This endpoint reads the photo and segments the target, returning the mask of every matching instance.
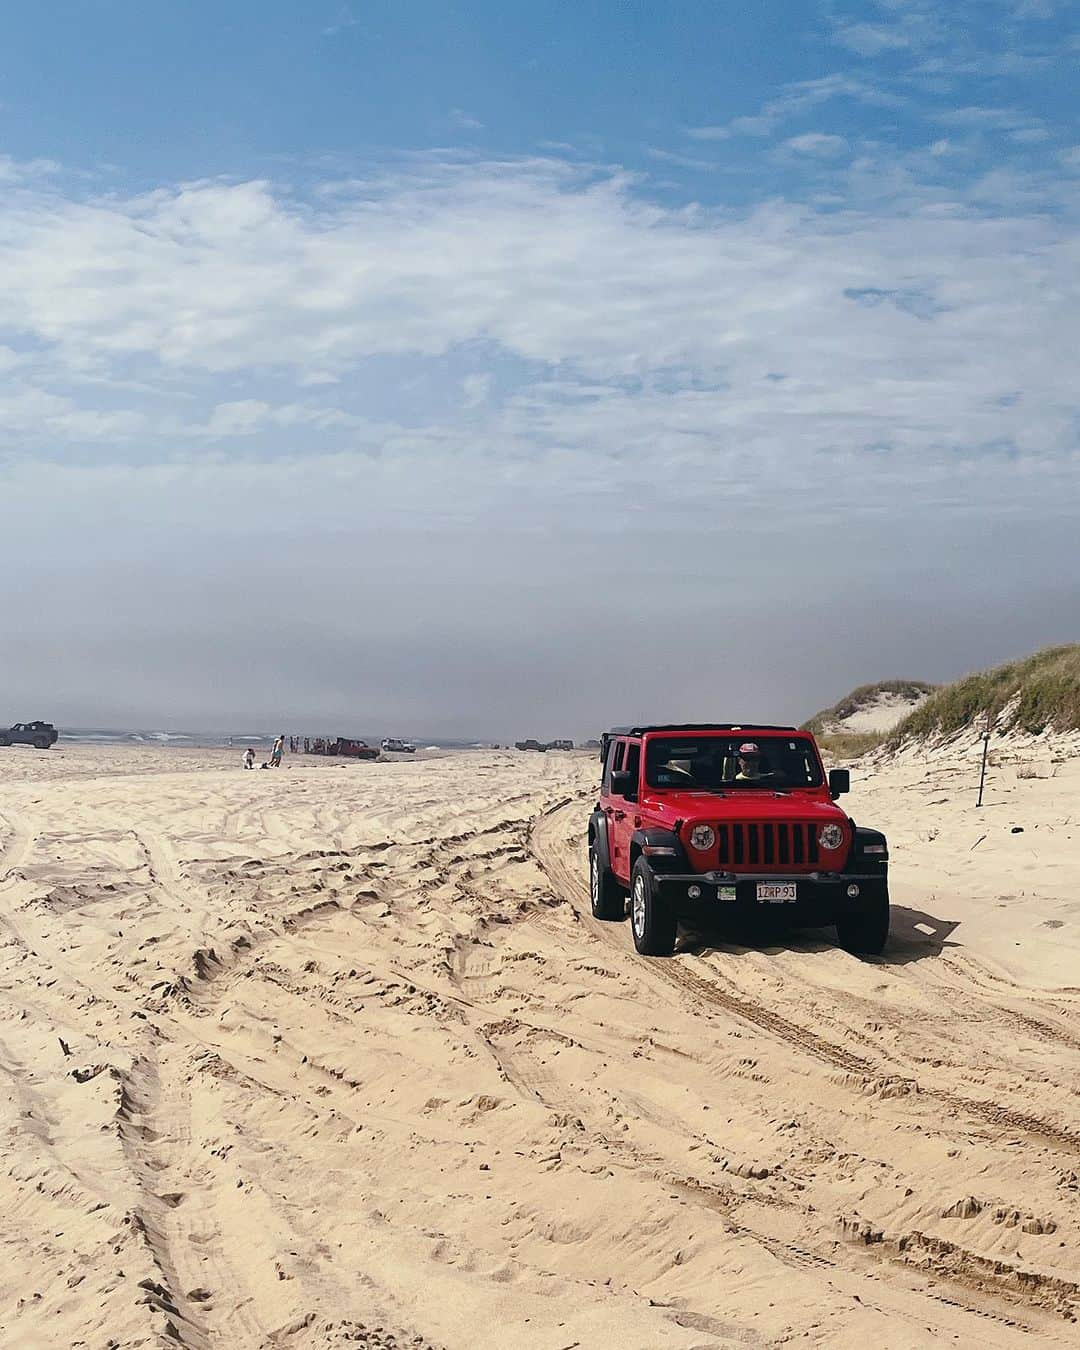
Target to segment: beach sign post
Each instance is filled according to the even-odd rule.
[[[983,747],[981,771],[977,807],[982,807],[990,734],[990,723],[991,715],[989,707],[986,712],[986,721],[982,737]]]

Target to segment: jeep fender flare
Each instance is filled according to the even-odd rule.
[[[611,865],[609,849],[608,826],[607,818],[601,808],[597,806],[592,813],[589,820],[588,837],[590,845],[595,845],[599,862],[602,868],[611,871]]]
[[[852,844],[844,870],[858,872],[879,871],[884,878],[888,874],[888,853],[866,855],[864,851],[868,845],[887,845],[886,836],[881,832],[872,828],[857,826],[852,821],[853,829]]]
[[[646,847],[673,849],[673,854],[653,855],[647,858],[650,868],[655,872],[685,872],[691,870],[688,862],[683,844],[675,831],[661,828],[640,828],[633,832],[630,843],[629,866],[632,872],[635,863]]]

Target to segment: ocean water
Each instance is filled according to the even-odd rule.
[[[277,732],[236,732],[230,733],[170,730],[82,728],[59,727],[60,743],[83,744],[123,744],[198,748],[215,747],[243,748],[249,745],[255,747],[272,745]],[[487,748],[493,742],[477,742],[421,736],[409,738],[420,748],[444,749]],[[383,736],[391,733],[358,735],[350,730],[332,732],[320,731],[285,732],[286,736],[297,735],[302,739],[306,735],[313,739],[317,736],[348,736],[378,746]]]
[[[130,730],[60,727],[59,742],[89,744],[118,744],[201,747],[244,746],[271,745],[277,733],[232,733],[154,730]]]

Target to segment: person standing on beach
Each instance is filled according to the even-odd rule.
[[[281,763],[284,746],[284,733],[280,733],[273,744],[270,760],[271,767],[280,767]]]
[[[243,760],[244,768],[250,770],[254,769],[255,759],[255,752],[252,747],[248,747],[244,755]]]

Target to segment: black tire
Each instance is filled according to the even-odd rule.
[[[677,919],[671,907],[663,901],[646,860],[639,857],[632,870],[630,899],[631,925],[635,947],[640,955],[669,956],[674,952],[677,933]]]
[[[50,748],[50,742],[48,738],[40,736],[35,738],[33,743],[35,747],[40,750],[46,750]]]
[[[887,885],[883,884],[868,893],[864,891],[858,902],[858,907],[840,917],[836,923],[839,945],[845,950],[855,955],[880,955],[886,945],[890,922],[890,905]]]
[[[6,735],[0,735],[0,747],[7,747],[11,745],[10,738]]]
[[[611,921],[620,921],[625,918],[626,909],[624,892],[609,869],[604,865],[595,842],[589,848],[590,872],[590,898],[592,916],[600,920]]]

